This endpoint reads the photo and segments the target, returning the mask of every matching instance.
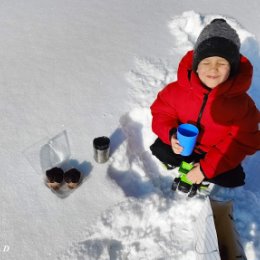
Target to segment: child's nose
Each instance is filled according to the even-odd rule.
[[[217,70],[218,67],[217,64],[213,63],[210,65],[210,70]]]

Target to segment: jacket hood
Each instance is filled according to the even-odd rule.
[[[252,79],[253,67],[249,60],[245,56],[241,55],[240,60],[239,69],[237,73],[226,81],[213,89],[211,91],[214,96],[224,95],[227,97],[231,97],[238,96],[247,92],[250,87]],[[199,91],[204,93],[209,91],[203,85],[199,79],[197,73],[192,71],[193,55],[194,51],[189,51],[185,55],[180,62],[178,70],[178,82],[181,86],[185,87],[194,88]]]

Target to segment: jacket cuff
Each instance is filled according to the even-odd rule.
[[[169,132],[169,140],[171,141],[172,136],[175,135],[176,135],[177,131],[177,128],[172,128]]]
[[[206,175],[200,163],[200,171],[201,171],[205,178],[205,179],[209,179]]]

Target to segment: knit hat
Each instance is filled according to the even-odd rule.
[[[238,69],[240,60],[240,51],[239,53],[240,45],[240,40],[238,35],[236,31],[223,19],[215,19],[203,29],[198,38],[194,48],[193,64],[192,68],[195,73],[200,62],[200,61],[208,57],[217,56],[224,58],[230,63],[231,69],[230,75],[235,73]]]

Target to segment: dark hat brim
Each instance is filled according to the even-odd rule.
[[[225,38],[219,37],[211,37],[211,38],[204,40],[206,41],[201,42],[194,52],[193,63],[193,64],[192,68],[195,73],[197,70],[198,65],[203,59],[214,56],[218,56],[226,59],[229,63],[231,67],[231,73],[235,73],[237,71],[239,64],[240,59],[240,55],[238,47],[231,41]]]

